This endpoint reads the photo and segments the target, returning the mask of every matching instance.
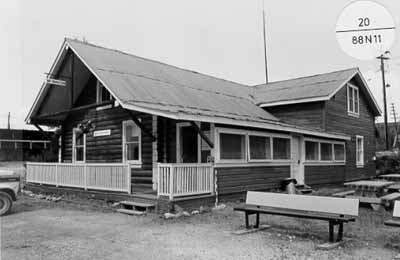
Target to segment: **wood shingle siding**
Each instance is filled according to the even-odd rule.
[[[237,193],[244,192],[250,190],[266,190],[275,188],[279,188],[281,181],[285,178],[290,177],[290,166],[259,166],[255,167],[251,166],[246,166],[240,167],[236,167],[216,168],[217,174],[218,193],[222,195],[227,194]]]
[[[318,185],[335,184],[339,184],[344,182],[345,180],[345,167],[344,165],[338,166],[327,166],[319,165],[317,166],[305,166],[305,183],[309,185]]]

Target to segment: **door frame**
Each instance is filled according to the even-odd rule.
[[[290,169],[290,174],[291,178],[295,178],[298,184],[305,184],[305,169],[304,165],[305,157],[305,153],[304,136],[300,135],[292,135],[291,142],[291,147],[292,161]],[[298,159],[293,158],[294,152],[297,152],[293,149],[294,147],[294,142],[297,142],[297,147]],[[295,168],[297,168],[299,172],[295,172]],[[298,164],[297,167],[294,167],[294,164]]]
[[[182,163],[181,154],[182,137],[181,132],[181,128],[184,127],[192,127],[190,123],[188,122],[178,122],[180,123],[176,123],[176,162],[178,163]],[[197,163],[201,163],[201,137],[197,132]],[[198,125],[200,124],[198,122],[194,122]]]

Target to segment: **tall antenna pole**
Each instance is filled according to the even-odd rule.
[[[266,22],[265,15],[264,4],[264,0],[263,1],[263,13],[262,11],[263,17],[263,33],[264,49],[264,53],[265,71],[265,75],[266,83],[267,85],[269,81],[268,76],[268,71],[267,54],[266,37]]]
[[[8,124],[7,127],[9,131],[10,129],[10,111],[8,114]]]

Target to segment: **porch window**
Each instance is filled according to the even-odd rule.
[[[259,136],[251,135],[250,134],[249,139],[250,160],[270,160],[271,158],[271,138],[267,136]]]
[[[321,161],[331,161],[333,160],[332,145],[331,143],[322,143],[320,144],[321,154]]]
[[[353,85],[349,84],[347,86],[347,103],[348,113],[349,115],[358,116],[359,114],[359,88]]]
[[[288,138],[273,137],[273,159],[283,160],[287,160],[290,159],[290,139]]]
[[[320,143],[311,141],[307,141],[305,142],[305,146],[306,160],[309,161],[318,161],[319,159],[319,144]]]
[[[220,133],[220,159],[223,160],[244,160],[246,159],[245,152],[245,135],[238,134],[224,133]]]
[[[130,163],[137,164],[141,164],[141,129],[132,121],[124,121],[123,124],[123,160]]]
[[[364,140],[363,136],[356,136],[356,163],[357,167],[363,167],[364,165]]]
[[[345,159],[345,149],[344,144],[334,144],[334,160],[337,161],[344,161]]]
[[[86,134],[82,133],[82,130],[78,128],[74,128],[73,131],[73,138],[72,143],[73,147],[72,152],[72,161],[75,162],[85,162],[86,156]]]

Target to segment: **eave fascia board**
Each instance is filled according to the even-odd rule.
[[[266,103],[261,103],[260,102],[259,107],[263,108],[264,107],[268,107],[284,105],[296,104],[303,103],[313,102],[324,101],[329,100],[329,97],[324,96],[322,97],[307,98],[294,100],[281,101]]]

